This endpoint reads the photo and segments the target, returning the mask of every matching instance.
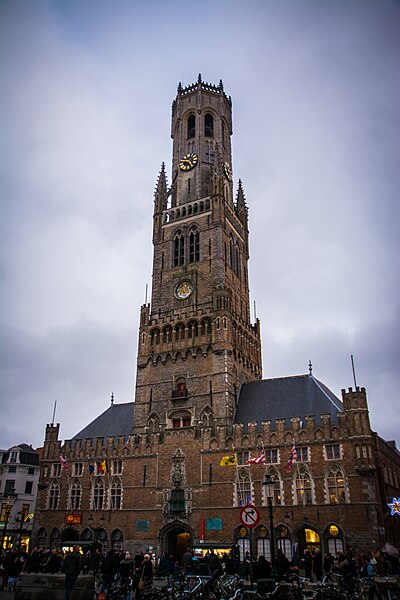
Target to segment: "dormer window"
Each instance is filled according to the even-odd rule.
[[[11,451],[10,453],[9,462],[12,463],[17,463],[18,461],[19,456],[19,452],[17,451]]]
[[[205,136],[208,137],[214,137],[214,127],[213,116],[209,113],[208,112],[205,116]]]
[[[187,137],[188,139],[196,137],[195,136],[195,116],[194,114],[190,114],[187,120]]]

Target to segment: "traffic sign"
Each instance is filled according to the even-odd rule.
[[[240,519],[242,523],[245,527],[252,528],[256,526],[260,521],[260,511],[256,506],[252,505],[247,505],[242,507],[240,513]]]

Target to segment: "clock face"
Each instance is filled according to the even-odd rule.
[[[225,162],[223,166],[225,175],[229,181],[232,181],[232,172],[229,163]]]
[[[179,166],[181,171],[188,171],[192,169],[197,165],[198,159],[197,155],[194,153],[188,153],[184,155],[180,161]]]
[[[174,293],[175,297],[180,300],[184,300],[190,297],[194,291],[195,288],[193,282],[189,280],[182,280],[176,285]]]

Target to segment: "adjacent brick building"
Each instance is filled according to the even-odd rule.
[[[100,542],[104,547],[147,548],[181,555],[187,546],[226,548],[237,543],[242,555],[250,546],[250,530],[241,524],[239,508],[251,502],[260,510],[260,521],[251,533],[254,552],[270,555],[270,520],[265,480],[267,474],[274,480],[273,521],[276,543],[288,555],[316,545],[338,553],[349,543],[365,548],[399,540],[397,523],[387,515],[386,496],[399,494],[400,458],[398,450],[371,431],[365,388],[343,391],[341,401],[313,375],[311,365],[306,375],[262,380],[260,324],[250,320],[248,265],[248,209],[240,180],[235,194],[232,179],[232,104],[222,85],[205,84],[200,77],[196,83],[184,88],[180,84],[172,108],[172,183],[168,185],[164,163],[159,174],[154,199],[153,230],[154,256],[152,302],[141,307],[135,402],[112,405],[79,433],[64,443],[59,439],[59,425],[49,424],[46,428],[35,534],[38,545],[59,545],[64,542]],[[288,471],[288,460],[295,446],[297,457]],[[221,466],[225,457],[233,457],[237,465]],[[264,463],[248,465],[248,460],[260,456]],[[386,474],[388,488],[383,487],[381,473]],[[69,463],[64,469],[60,456]]]

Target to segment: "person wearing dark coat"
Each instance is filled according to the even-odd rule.
[[[266,579],[270,578],[271,574],[271,565],[263,555],[260,555],[257,560],[257,562],[255,566],[255,579],[257,580],[262,579]]]
[[[62,570],[65,574],[65,600],[69,600],[79,575],[81,570],[81,556],[79,551],[79,547],[77,545],[73,547],[73,551],[67,554],[63,561]]]
[[[308,549],[304,549],[304,561],[305,577],[310,580],[312,580],[312,571],[313,561],[312,556]]]
[[[321,552],[319,548],[316,548],[315,551],[313,563],[313,571],[316,578],[317,582],[321,582],[322,580],[322,556]]]
[[[290,565],[289,562],[288,558],[286,557],[281,549],[278,549],[276,560],[276,567],[278,579],[280,581],[286,577],[289,572]]]

